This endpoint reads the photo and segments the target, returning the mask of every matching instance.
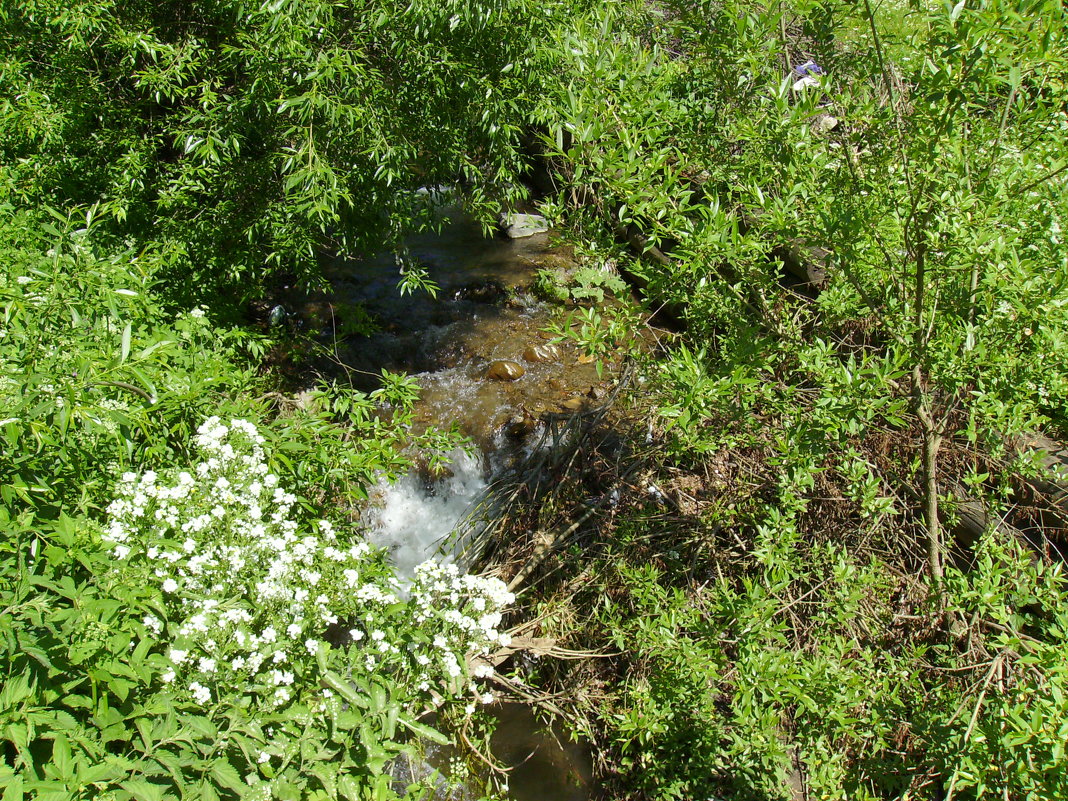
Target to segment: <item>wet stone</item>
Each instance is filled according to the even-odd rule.
[[[564,401],[560,404],[560,408],[565,412],[576,412],[580,411],[586,406],[586,400],[580,397],[576,397]]]
[[[523,289],[516,289],[514,295],[510,296],[505,300],[504,305],[511,309],[524,310],[529,309],[535,304],[530,296],[522,293]]]
[[[524,367],[516,362],[508,360],[499,360],[491,363],[486,373],[486,378],[490,380],[501,381],[515,381],[522,377],[526,371]]]
[[[273,307],[270,311],[268,319],[270,327],[275,328],[282,326],[289,318],[290,314],[283,305],[279,304]]]
[[[537,425],[536,421],[531,417],[520,415],[515,415],[508,420],[504,426],[505,433],[509,436],[518,439],[522,439],[530,435],[535,429]]]
[[[524,352],[522,358],[526,361],[532,363],[538,363],[551,362],[559,360],[560,356],[559,348],[552,344],[540,344],[528,347]]]
[[[546,218],[540,215],[532,214],[513,213],[502,215],[499,221],[500,227],[509,238],[513,239],[524,238],[549,231],[549,227]]]
[[[486,303],[490,304],[499,302],[507,296],[506,290],[498,283],[494,281],[485,281],[468,285],[456,291],[453,296],[455,300],[465,300],[477,303]]]

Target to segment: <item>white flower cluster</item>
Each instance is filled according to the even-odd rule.
[[[413,581],[407,589],[409,598],[402,606],[415,635],[409,637],[402,656],[412,672],[412,685],[421,692],[427,692],[436,685],[440,692],[443,677],[450,692],[466,694],[483,703],[493,701],[492,695],[481,691],[475,683],[463,684],[468,656],[485,656],[497,648],[511,644],[510,634],[499,631],[503,608],[515,599],[499,579],[461,574],[454,564],[443,564],[431,559],[416,567]],[[370,646],[364,657],[364,667],[369,671],[393,663],[389,656],[400,651],[382,629],[376,627],[391,606],[398,603],[395,594],[381,594],[371,585],[364,584],[355,595],[366,604],[366,611],[356,619],[363,623],[348,632],[355,643],[368,641]],[[493,671],[483,664],[472,672],[474,678],[487,678]]]
[[[171,641],[164,681],[176,682],[199,705],[239,688],[278,708],[290,703],[303,688],[316,689],[317,653],[324,646],[332,659],[345,658],[344,671],[389,673],[419,695],[468,696],[484,702],[493,699],[470,681],[464,683],[468,653],[484,655],[511,640],[499,630],[502,609],[514,599],[500,580],[463,575],[453,566],[429,562],[419,567],[406,601],[401,598],[401,584],[366,542],[342,543],[328,520],[317,521],[309,532],[294,517],[295,498],[269,470],[258,429],[247,421],[233,420],[227,425],[214,416],[199,427],[196,445],[202,460],[191,469],[163,477],[152,471],[123,475],[116,500],[108,507],[109,524],[105,534],[121,571],[143,575],[162,589],[169,625],[150,614],[143,619],[147,632]],[[483,666],[475,678],[488,676]],[[345,643],[343,651],[330,644]]]

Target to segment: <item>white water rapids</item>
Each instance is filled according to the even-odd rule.
[[[393,483],[381,482],[373,493],[373,505],[363,518],[370,531],[368,538],[371,543],[386,549],[402,580],[413,578],[415,566],[433,557],[453,562],[457,550],[456,543],[448,543],[449,536],[460,524],[488,486],[482,460],[459,449],[450,454],[451,460],[446,477],[430,482],[413,470]]]

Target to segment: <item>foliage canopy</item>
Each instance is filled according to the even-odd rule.
[[[555,188],[541,208],[600,245],[653,302],[673,308],[687,330],[647,368],[647,403],[667,432],[660,458],[664,472],[697,471],[731,453],[761,454],[760,492],[724,499],[685,528],[638,503],[618,523],[561,619],[593,620],[580,632],[623,654],[620,680],[595,720],[624,792],[683,799],[714,789],[735,797],[786,797],[792,775],[826,798],[1063,798],[1068,767],[1068,626],[1063,569],[1008,528],[1014,479],[1034,469],[1004,447],[1008,434],[1068,422],[1068,160],[1068,20],[1060,0],[961,0],[960,4],[816,2],[622,2],[503,0],[209,0],[154,2],[25,0],[0,7],[0,436],[6,448],[0,466],[0,733],[2,798],[392,798],[399,794],[385,768],[416,736],[444,739],[415,720],[434,688],[448,724],[472,691],[461,636],[445,650],[445,623],[501,641],[499,604],[470,580],[435,574],[456,615],[401,599],[385,558],[315,540],[375,476],[408,467],[407,446],[437,442],[410,435],[415,382],[389,375],[375,394],[321,387],[312,410],[283,406],[262,368],[272,336],[223,322],[238,310],[200,302],[256,293],[280,273],[314,278],[320,259],[400,245],[404,232],[435,226],[436,185],[456,184],[468,208],[488,221],[521,198],[536,136]],[[188,495],[203,420],[215,414],[255,439],[255,465],[280,483],[281,501],[253,477],[207,464],[215,485]],[[205,630],[208,614],[253,625],[257,645],[294,630],[273,673],[247,669],[247,654]],[[181,560],[217,547],[288,577],[226,573],[209,588]],[[598,353],[612,349],[629,323],[587,307],[574,334]],[[561,299],[598,299],[625,286],[597,271],[577,272]],[[986,517],[983,535],[963,545],[947,534],[974,502]],[[260,532],[261,497],[286,509]],[[320,581],[346,621],[311,594]],[[404,287],[427,284],[401,259]],[[255,500],[233,513],[234,486]],[[264,586],[294,603],[260,603]]]
[[[0,110],[0,187],[12,202],[66,206],[99,203],[118,234],[166,247],[175,264],[174,278],[204,282],[259,276],[265,267],[312,274],[321,248],[348,255],[395,243],[402,231],[433,224],[427,207],[433,196],[415,192],[418,186],[462,181],[473,209],[489,214],[518,192],[520,130],[542,77],[535,45],[569,4],[506,0],[418,0],[402,7],[384,0],[235,2],[19,2],[0,10],[0,86],[5,99]]]

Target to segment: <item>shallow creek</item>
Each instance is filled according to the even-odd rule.
[[[397,292],[398,270],[393,255],[385,254],[357,262],[329,266],[330,292],[305,298],[297,312],[330,346],[338,364],[370,389],[382,368],[416,376],[422,391],[416,410],[416,426],[457,427],[479,446],[476,456],[457,453],[446,476],[434,482],[416,473],[377,488],[365,519],[372,541],[388,549],[402,576],[434,553],[477,502],[492,477],[537,443],[543,413],[580,409],[606,391],[593,365],[570,347],[548,345],[552,308],[534,298],[530,290],[539,268],[552,269],[569,264],[568,253],[552,247],[547,233],[517,240],[484,237],[476,225],[464,221],[449,224],[441,234],[417,236],[407,243],[411,257],[423,265],[440,289],[435,299],[424,293],[402,296]],[[501,704],[493,711],[499,722],[491,745],[495,759],[513,769],[509,779],[511,797],[519,801],[581,801],[590,797],[589,754],[539,724],[529,710],[517,704]],[[345,317],[360,303],[378,323],[380,331],[370,336],[345,336]],[[523,374],[511,381],[492,378],[501,361],[517,364]],[[432,753],[430,763],[447,772],[449,753]]]

